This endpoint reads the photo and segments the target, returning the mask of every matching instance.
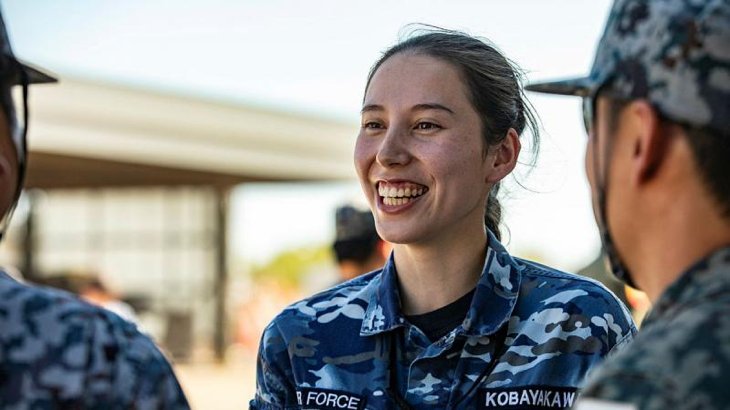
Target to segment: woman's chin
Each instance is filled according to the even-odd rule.
[[[378,232],[382,239],[393,244],[404,245],[411,244],[417,242],[422,241],[424,234],[423,230],[419,229],[404,227],[386,227],[378,226]]]

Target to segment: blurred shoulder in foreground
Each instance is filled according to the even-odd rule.
[[[84,302],[65,292],[25,285],[0,271],[0,351],[0,401],[4,407],[25,408],[184,409],[190,408],[168,362],[148,337],[141,334],[132,323],[127,322],[111,312]]]
[[[139,332],[136,327],[113,313],[82,301],[67,293],[22,284],[0,270],[0,409],[189,409],[188,404],[169,364],[151,340]],[[29,121],[28,89],[31,84],[57,82],[54,77],[18,61],[13,54],[3,20],[0,14],[0,241],[4,234],[23,187],[28,154],[26,139]],[[16,107],[11,90],[15,87],[22,88],[20,104]]]

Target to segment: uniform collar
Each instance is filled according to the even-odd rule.
[[[714,251],[694,264],[661,295],[644,323],[646,325],[668,315],[678,312],[689,306],[711,300],[716,296],[721,294],[730,293],[730,245]]]
[[[509,319],[516,302],[521,280],[521,272],[522,266],[515,261],[491,232],[488,232],[489,245],[482,274],[478,283],[471,306],[465,320],[456,332],[470,336],[480,336],[493,334]],[[368,285],[373,287],[362,323],[360,334],[366,336],[382,333],[405,325],[406,321],[401,309],[400,297],[397,279],[397,273],[393,255],[392,253],[378,278]]]

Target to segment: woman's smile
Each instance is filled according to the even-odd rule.
[[[380,211],[391,214],[395,214],[404,212],[410,209],[428,193],[428,187],[414,182],[398,180],[386,181],[385,180],[376,182],[376,187],[378,194],[378,199],[377,204]]]

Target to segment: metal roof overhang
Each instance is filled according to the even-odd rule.
[[[228,103],[63,78],[60,84],[31,87],[29,142],[30,152],[27,187],[48,189],[117,186],[188,185],[209,185],[228,186],[243,182],[262,181],[328,181],[355,178],[352,155],[358,125],[258,108],[242,104]]]

